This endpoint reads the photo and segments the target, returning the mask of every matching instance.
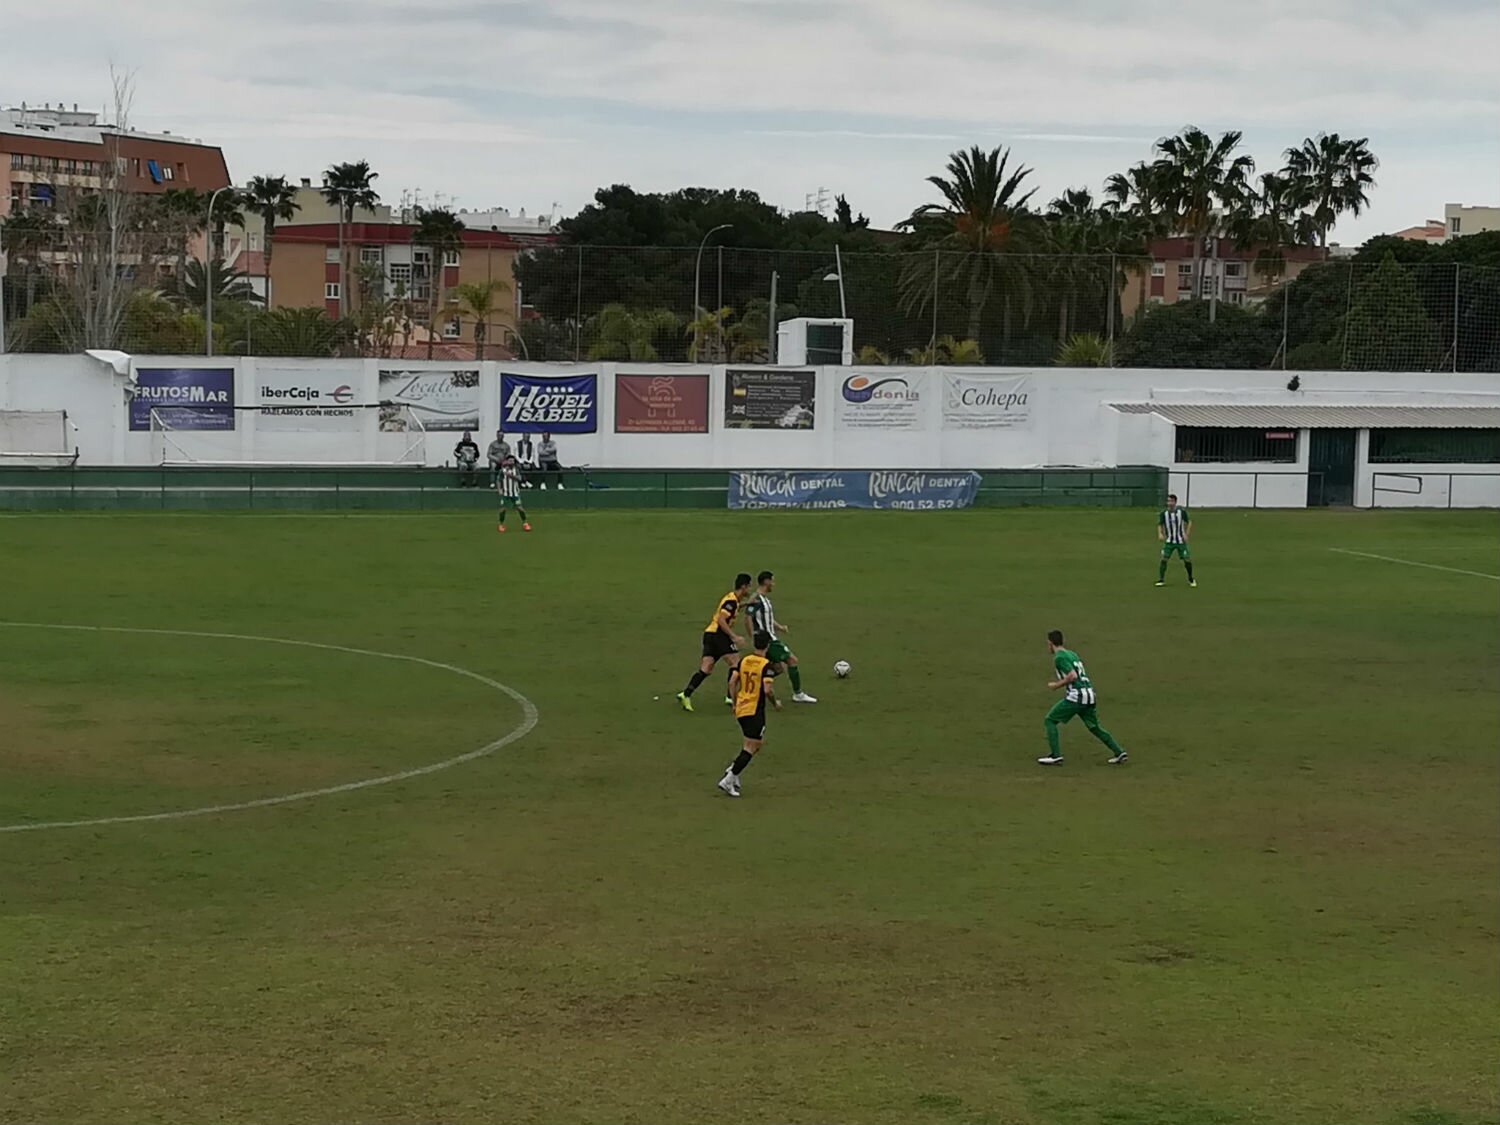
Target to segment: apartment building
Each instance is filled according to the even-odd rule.
[[[168,133],[155,134],[117,128],[100,122],[96,113],[46,104],[39,108],[24,104],[20,107],[0,108],[0,221],[14,211],[34,207],[55,207],[72,192],[100,189],[113,163],[121,184],[129,191],[151,194],[174,188],[193,188],[209,192],[229,184],[228,172],[221,148]]]
[[[500,280],[510,288],[496,299],[497,312],[487,322],[488,345],[503,346],[517,322],[517,297],[512,269],[516,256],[530,247],[551,244],[552,235],[542,233],[525,235],[486,229],[464,229],[461,249],[447,253],[443,262],[434,262],[432,249],[414,244],[415,223],[357,221],[344,228],[350,272],[347,279],[340,277],[338,223],[332,222],[278,224],[272,239],[271,284],[272,307],[319,307],[332,316],[339,316],[343,284],[349,284],[348,309],[357,313],[366,292],[382,298],[403,297],[411,303],[412,319],[420,325],[426,320],[436,286],[438,313],[433,330],[438,339],[454,344],[474,342],[474,324],[460,312],[452,291],[462,282]]]
[[[1455,203],[1448,203],[1444,209],[1444,221],[1448,237],[1459,237],[1483,232],[1500,230],[1500,206],[1467,206]]]
[[[1262,248],[1255,246],[1241,247],[1226,239],[1219,239],[1217,248],[1207,247],[1196,267],[1203,272],[1202,297],[1216,296],[1225,304],[1246,306],[1261,303],[1278,286],[1296,277],[1302,270],[1327,258],[1323,250],[1315,247],[1295,246],[1282,248],[1283,268],[1278,276],[1268,276],[1255,268]],[[1193,238],[1173,237],[1154,240],[1149,247],[1150,266],[1128,269],[1129,278],[1121,294],[1121,310],[1128,319],[1144,306],[1170,304],[1196,296]]]

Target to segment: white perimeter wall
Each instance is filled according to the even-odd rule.
[[[557,436],[564,464],[620,468],[1007,468],[1154,464],[1171,467],[1174,490],[1193,506],[1304,506],[1306,499],[1308,438],[1299,434],[1297,463],[1282,465],[1174,464],[1174,426],[1152,415],[1122,415],[1107,406],[1112,401],[1275,403],[1462,404],[1475,396],[1500,394],[1500,374],[1301,373],[1302,390],[1288,393],[1283,372],[1126,369],[992,369],[993,375],[1027,379],[1030,417],[1025,426],[1000,430],[943,430],[940,376],[945,369],[930,369],[913,431],[845,430],[836,425],[841,384],[856,368],[817,368],[817,426],[811,431],[723,430],[724,368],[619,364],[550,365],[481,363],[481,447],[499,426],[501,372],[559,376],[590,372],[599,374],[599,433]],[[127,429],[126,378],[87,356],[11,354],[0,355],[0,410],[68,410],[83,464],[153,464],[161,455],[159,439]],[[709,374],[709,434],[614,434],[615,373],[633,374]],[[380,368],[450,370],[465,364],[366,360],[224,359],[135,356],[136,367],[233,367],[237,404],[255,404],[257,364],[285,373],[316,370],[351,385],[359,402],[377,402]],[[1484,473],[1489,466],[1367,466],[1362,443],[1356,487],[1357,505],[1448,505],[1448,473]],[[219,458],[268,461],[302,458],[322,441],[320,434],[259,431],[255,411],[239,411],[234,433],[193,435],[193,441]],[[1452,504],[1500,504],[1500,475],[1451,483]],[[353,442],[363,460],[390,456],[392,438],[375,434],[376,410],[361,411],[362,439]],[[432,433],[426,438],[426,462],[436,466],[450,459],[457,433]],[[1388,479],[1392,470],[1421,478],[1421,488]],[[921,369],[866,368],[877,378]]]

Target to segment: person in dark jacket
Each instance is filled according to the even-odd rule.
[[[468,431],[464,431],[461,439],[454,449],[455,460],[458,468],[458,483],[460,487],[478,487],[477,466],[481,451]]]
[[[537,448],[537,456],[539,469],[543,474],[551,473],[559,491],[564,488],[561,468],[558,457],[558,448],[550,433],[543,433],[542,438]],[[544,491],[547,486],[544,478],[541,487]]]

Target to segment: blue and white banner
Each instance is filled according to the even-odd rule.
[[[506,373],[501,374],[501,427],[505,432],[579,434],[596,432],[598,427],[598,377],[594,373],[564,377],[543,377]]]
[[[134,373],[134,385],[128,407],[129,430],[134,431],[151,431],[153,410],[161,422],[176,430],[227,431],[235,429],[234,371],[230,368],[137,368]]]
[[[729,509],[802,508],[812,509],[853,508],[916,510],[958,509],[973,505],[981,477],[978,472],[846,470],[782,472],[731,472],[728,489]]]

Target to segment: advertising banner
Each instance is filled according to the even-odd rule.
[[[616,376],[615,393],[615,433],[687,433],[700,434],[709,432],[708,411],[709,386],[707,375],[621,375]]]
[[[726,428],[749,429],[813,429],[815,424],[816,393],[815,372],[811,370],[782,371],[762,369],[730,369],[726,371],[724,422]]]
[[[1008,429],[1029,427],[1031,422],[1029,399],[1030,375],[999,375],[943,372],[942,430],[984,429]]]
[[[888,374],[864,372],[850,375],[842,381],[835,403],[835,426],[843,430],[885,430],[914,431],[924,428],[925,417],[924,406],[929,380],[928,372],[919,370]]]
[[[345,375],[309,370],[258,368],[256,398],[260,410],[256,419],[257,430],[293,431],[305,430],[352,430],[357,428],[356,393]]]
[[[501,373],[501,426],[506,432],[525,433],[583,434],[597,432],[598,414],[597,375],[592,373],[565,377],[546,377]]]
[[[135,372],[135,388],[128,405],[129,430],[146,431],[151,429],[151,416],[154,409],[163,423],[176,430],[227,431],[235,429],[234,393],[234,373],[232,368],[138,368]]]
[[[449,431],[478,430],[480,411],[479,369],[475,368],[459,368],[443,370],[380,369],[379,376],[379,401],[407,407],[426,430]]]
[[[974,501],[981,478],[977,472],[915,471],[822,471],[784,472],[731,472],[728,491],[729,509],[800,508],[816,509],[855,508],[913,510],[943,510],[969,507]]]

